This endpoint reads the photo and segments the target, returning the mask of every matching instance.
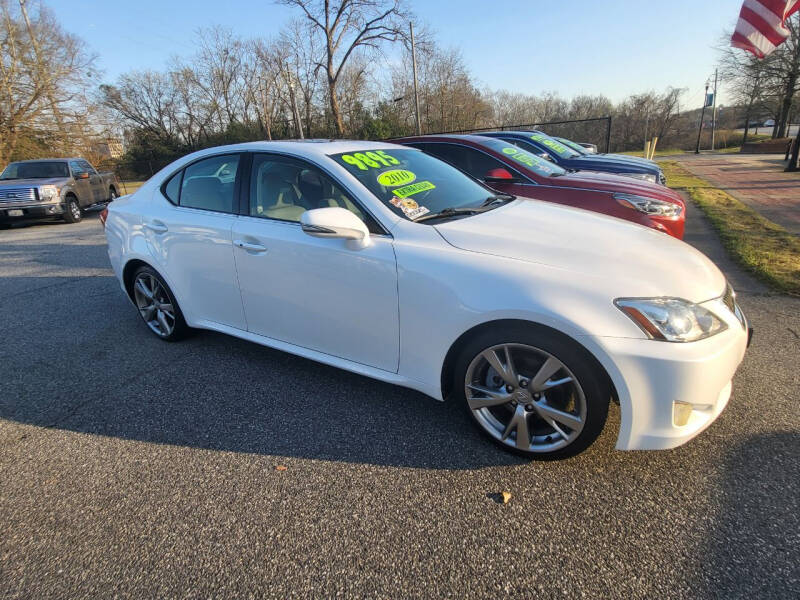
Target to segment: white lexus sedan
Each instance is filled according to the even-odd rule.
[[[162,340],[176,341],[191,328],[211,329],[420,391],[438,400],[448,398],[464,407],[487,436],[505,448],[537,459],[563,458],[585,450],[603,430],[610,400],[620,403],[621,421],[617,449],[667,449],[688,441],[714,421],[729,401],[733,376],[748,343],[748,326],[722,273],[702,253],[668,235],[598,213],[498,194],[442,161],[411,148],[381,143],[348,141],[252,142],[204,150],[180,159],[158,173],[134,194],[113,201],[105,217],[110,260],[121,286],[151,331]]]

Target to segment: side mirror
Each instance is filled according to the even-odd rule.
[[[358,241],[361,248],[369,245],[369,232],[365,223],[349,210],[338,207],[327,207],[316,209],[308,210],[302,214],[300,219],[302,230],[307,234],[314,237],[329,238],[335,238]]]
[[[554,162],[553,159],[550,154],[546,152],[542,152],[542,153],[538,155],[541,158],[550,162]]]
[[[76,175],[77,180],[78,179],[89,179],[89,173],[87,172],[81,172]]]
[[[495,168],[488,171],[484,177],[484,182],[489,183],[513,183],[518,181],[509,171],[503,168]]]

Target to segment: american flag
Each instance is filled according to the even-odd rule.
[[[790,32],[785,25],[786,20],[795,12],[800,9],[800,0],[745,0],[741,9],[737,25],[731,40],[731,45],[749,51],[759,58],[763,58],[770,53],[788,37]]]

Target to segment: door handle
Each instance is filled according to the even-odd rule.
[[[144,227],[158,234],[164,233],[168,231],[168,227],[164,224],[159,222],[153,222],[151,223],[144,223]]]
[[[264,246],[259,244],[247,242],[242,240],[233,240],[234,245],[245,250],[249,252],[259,253],[263,253],[267,251],[267,248]]]

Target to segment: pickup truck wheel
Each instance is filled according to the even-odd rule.
[[[72,196],[67,196],[64,217],[65,222],[70,223],[74,223],[79,222],[82,218],[82,212],[76,197]]]
[[[109,193],[108,203],[112,202],[118,197],[117,193],[114,188],[110,188]]]

